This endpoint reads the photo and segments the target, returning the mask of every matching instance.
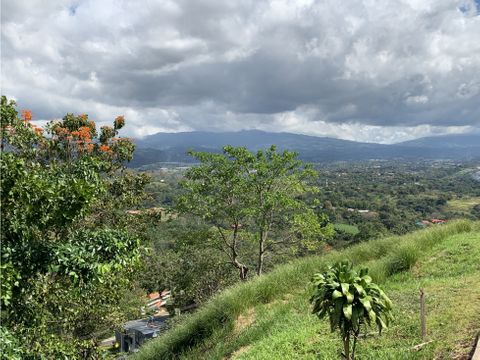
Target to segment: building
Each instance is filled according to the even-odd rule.
[[[162,307],[164,307],[166,304],[171,295],[169,290],[166,290],[161,293],[157,292],[149,294],[148,297],[148,302],[146,306],[149,310],[158,311],[160,311]]]
[[[136,352],[140,346],[142,346],[145,341],[157,337],[162,329],[164,329],[166,325],[165,321],[168,319],[168,314],[163,316],[156,316],[145,319],[135,320],[125,323],[122,331],[116,331],[115,335],[116,341],[119,345],[120,351],[125,352]]]

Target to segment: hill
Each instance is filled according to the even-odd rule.
[[[339,260],[348,258],[357,266],[368,266],[375,281],[380,283],[394,303],[395,322],[380,336],[372,333],[359,343],[358,356],[362,359],[467,359],[480,329],[480,264],[480,224],[464,221],[458,221],[401,236],[369,241],[342,251],[334,251],[325,255],[300,259],[276,269],[268,274],[231,288],[219,294],[193,314],[184,317],[169,331],[159,338],[147,344],[133,359],[137,360],[162,359],[339,359],[337,351],[340,345],[336,334],[331,334],[326,321],[320,322],[310,312],[307,285],[312,274]],[[434,340],[419,351],[412,350],[413,346],[422,342],[419,334],[418,293],[420,288],[424,288],[427,298],[427,322],[428,338]]]
[[[220,150],[224,145],[244,146],[251,150],[256,150],[268,147],[274,143],[281,149],[296,150],[299,154],[301,159],[312,162],[359,161],[373,159],[405,159],[409,160],[430,159],[470,159],[480,157],[480,134],[464,135],[454,135],[419,139],[414,141],[390,145],[370,143],[364,143],[324,137],[311,136],[287,133],[273,133],[254,130],[249,131],[229,132],[218,133],[206,132],[157,133],[136,141],[137,149],[131,166],[136,167],[157,162],[189,162],[193,160],[185,153],[190,149],[215,152]]]
[[[480,134],[454,134],[452,135],[442,135],[438,136],[426,137],[400,143],[399,145],[405,146],[409,146],[418,147],[416,146],[435,148],[443,147],[454,148],[469,148],[473,147],[476,148],[480,147]]]

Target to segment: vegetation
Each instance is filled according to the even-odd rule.
[[[256,272],[258,276],[263,273],[265,255],[276,245],[300,244],[308,248],[316,248],[321,240],[334,233],[332,226],[328,225],[325,218],[315,214],[303,197],[319,190],[307,184],[316,173],[308,166],[296,159],[297,154],[287,151],[279,154],[274,146],[269,149],[252,154],[245,148],[237,148],[226,146],[223,154],[192,152],[193,156],[200,161],[200,165],[188,169],[184,175],[185,179],[181,184],[185,191],[178,201],[178,207],[182,212],[192,214],[203,219],[217,231],[217,238],[213,240],[213,247],[221,249],[226,255],[230,263],[237,269],[242,280],[246,280],[249,267],[241,260],[240,247],[245,242],[255,242],[257,247]]]
[[[448,201],[448,208],[452,211],[462,212],[466,214],[473,211],[474,208],[480,206],[480,196],[478,197],[470,197],[451,199],[453,200]]]
[[[316,196],[321,205],[318,210],[327,214],[332,222],[336,224],[337,235],[327,242],[335,248],[366,240],[391,234],[404,234],[419,228],[419,224],[422,220],[439,219],[449,220],[459,218],[480,219],[474,208],[480,196],[480,188],[478,180],[472,174],[478,163],[463,163],[444,161],[392,162],[373,161],[362,163],[341,163],[318,167],[318,182],[324,190]],[[351,225],[359,229],[358,233],[342,227],[346,225]]]
[[[368,269],[363,267],[358,274],[350,261],[343,261],[335,264],[322,273],[315,274],[312,281],[315,289],[310,301],[313,305],[313,312],[321,319],[328,315],[331,331],[339,330],[343,342],[344,356],[346,360],[355,359],[356,344],[359,337],[362,325],[376,324],[380,334],[382,329],[386,329],[391,317],[392,302],[378,286],[372,282],[372,278],[368,274]],[[350,350],[350,342],[353,337],[353,346]]]
[[[304,316],[309,308],[306,275],[325,269],[331,264],[348,258],[356,266],[367,266],[372,276],[389,294],[395,305],[393,312],[396,322],[379,338],[368,335],[358,355],[365,359],[390,358],[430,359],[436,354],[441,358],[450,358],[455,354],[468,353],[478,327],[479,304],[475,301],[479,291],[473,284],[480,280],[477,261],[480,251],[479,244],[480,229],[478,223],[459,221],[446,225],[419,231],[400,237],[396,236],[367,242],[341,251],[334,251],[322,257],[315,256],[297,260],[277,268],[268,274],[228,289],[213,298],[194,314],[185,316],[175,327],[156,340],[146,345],[134,359],[155,359],[194,358],[198,359],[249,358],[273,359],[280,358],[336,358],[335,341],[327,329],[319,325],[314,316]],[[436,341],[420,352],[411,351],[412,346],[420,342],[417,305],[419,287],[424,287],[428,297],[427,305],[429,334]],[[403,270],[393,264],[411,264]],[[459,301],[462,305],[462,314],[457,311]],[[440,260],[431,262],[433,256]]]
[[[298,160],[297,154],[289,151],[278,152],[274,146],[253,154],[244,148],[225,147],[222,153],[191,152],[199,164],[193,167],[175,166],[129,171],[123,166],[133,157],[134,145],[129,139],[117,137],[126,120],[120,116],[111,125],[100,128],[85,115],[68,114],[60,120],[51,122],[43,129],[33,124],[31,111],[18,113],[14,102],[2,96],[1,111],[1,306],[0,333],[4,354],[10,358],[94,358],[100,356],[99,341],[128,319],[138,318],[145,293],[169,289],[173,296],[168,309],[201,307],[200,311],[173,319],[174,328],[142,353],[165,358],[177,357],[231,356],[234,348],[259,338],[272,326],[259,319],[260,327],[240,333],[236,324],[241,316],[248,324],[250,311],[267,314],[273,324],[280,321],[274,309],[283,312],[284,307],[270,304],[290,294],[294,300],[283,305],[301,314],[308,310],[304,288],[307,274],[326,270],[329,265],[348,257],[356,266],[365,265],[382,286],[394,288],[396,277],[415,268],[432,246],[442,244],[451,234],[471,231],[472,222],[455,222],[420,233],[418,237],[388,238],[352,247],[354,243],[395,234],[403,234],[425,224],[419,220],[435,218],[480,218],[479,189],[475,163],[393,163],[339,164],[314,167]],[[346,312],[340,312],[340,327],[356,339],[363,314],[355,306],[363,305],[361,292],[349,291],[340,298],[347,301]],[[303,319],[283,313],[285,319],[304,324],[306,329],[313,331],[319,326],[310,318]],[[400,293],[394,291],[393,300],[401,306],[393,312],[405,311]],[[250,282],[239,284],[254,267],[257,275]],[[382,326],[380,313],[375,315],[375,324]],[[220,339],[224,345],[208,343]],[[205,343],[216,353],[205,351]],[[348,319],[351,296],[352,316]],[[364,322],[371,320],[367,312]]]
[[[128,279],[139,262],[141,254],[141,239],[131,226],[120,221],[123,216],[122,206],[128,206],[141,193],[146,177],[122,172],[122,164],[131,158],[135,146],[128,139],[116,137],[124,122],[123,117],[117,117],[112,127],[104,126],[97,133],[96,124],[85,115],[68,114],[60,121],[51,122],[44,130],[32,124],[32,114],[25,110],[19,119],[15,103],[2,96],[1,103],[1,231],[2,236],[1,259],[1,343],[9,344],[11,357],[31,359],[58,358],[88,358],[96,356],[98,336],[101,332],[114,326],[123,319],[121,310],[118,306],[128,289]]]
[[[405,233],[426,226],[420,221],[435,218],[450,220],[457,218],[480,219],[480,205],[460,211],[451,207],[457,201],[470,201],[480,195],[479,181],[471,175],[475,173],[476,163],[430,162],[389,162],[374,161],[363,163],[342,163],[325,166],[317,166],[318,177],[312,177],[308,186],[315,185],[322,191],[313,191],[299,197],[317,216],[323,225],[327,224],[325,215],[336,231],[320,238],[326,240],[309,242],[306,238],[296,237],[286,242],[273,244],[264,255],[263,271],[269,271],[280,265],[303,256],[322,253],[332,248],[339,249],[373,238]],[[148,229],[149,246],[152,250],[147,259],[145,270],[139,274],[147,289],[156,290],[171,289],[173,296],[172,307],[181,307],[204,302],[214,293],[237,282],[227,265],[228,257],[219,247],[219,234],[210,220],[203,221],[199,210],[193,209],[201,216],[183,215],[169,223],[151,224]],[[152,180],[146,189],[151,196],[141,205],[145,207],[161,206],[173,210],[176,202],[187,191],[180,184],[191,165],[166,163],[158,167],[151,166],[138,172],[151,174]],[[241,228],[243,238],[238,247],[241,263],[251,269],[256,267],[259,253],[258,236],[251,235],[255,230],[250,222],[248,227]],[[178,263],[186,264],[184,276],[179,276]],[[274,232],[267,242],[282,240],[276,237],[283,234]],[[197,255],[209,253],[206,260]],[[390,266],[405,266],[400,264]]]
[[[173,315],[175,307],[180,309],[205,302],[215,293],[238,281],[238,275],[234,268],[226,261],[221,251],[213,251],[209,243],[211,236],[211,229],[203,224],[199,224],[186,218],[181,219],[162,223],[150,230],[147,234],[150,240],[150,251],[143,259],[143,263],[137,276],[139,283],[146,291],[151,292],[166,289],[170,289],[173,299],[167,307]]]

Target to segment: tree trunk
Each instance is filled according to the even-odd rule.
[[[261,275],[263,271],[264,257],[265,251],[266,253],[265,244],[268,237],[268,229],[265,229],[260,231],[259,238],[259,247],[258,251],[257,268],[257,275]]]
[[[241,263],[235,258],[233,261],[233,265],[239,270],[239,275],[241,280],[243,281],[247,280],[247,276],[248,270],[249,270],[247,266]]]
[[[240,275],[240,279],[243,281],[246,281],[247,279],[247,277],[248,267],[247,267],[243,265],[242,264],[239,268]]]
[[[344,355],[346,360],[351,360],[350,353],[350,334],[347,334],[343,340],[344,344]]]
[[[241,280],[243,281],[247,280],[248,267],[238,261],[237,246],[237,241],[238,227],[239,229],[238,223],[234,223],[234,230],[232,240],[230,247],[231,255],[231,260],[233,264],[239,271],[239,275]]]
[[[265,251],[264,247],[264,243],[263,239],[261,239],[259,245],[258,261],[257,264],[257,275],[261,275],[263,270],[264,255]]]

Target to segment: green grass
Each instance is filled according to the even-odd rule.
[[[357,235],[359,232],[359,230],[357,226],[353,225],[339,223],[335,223],[334,226],[335,230],[348,234],[353,235]]]
[[[469,213],[475,205],[479,205],[480,203],[480,197],[471,197],[469,198],[464,198],[456,199],[448,201],[447,205],[449,210],[453,211],[464,212]]]
[[[477,222],[457,221],[444,226],[434,227],[400,237],[393,237],[367,242],[339,252],[332,252],[326,255],[301,259],[280,267],[270,273],[226,290],[214,298],[195,313],[182,319],[175,327],[156,340],[145,345],[133,359],[234,359],[337,359],[340,342],[336,334],[331,334],[326,321],[320,321],[310,313],[307,286],[312,274],[341,259],[348,258],[357,265],[368,266],[375,281],[380,282],[395,304],[395,322],[381,337],[373,333],[359,343],[358,359],[448,359],[468,353],[480,327],[480,227]],[[426,290],[429,338],[434,341],[418,352],[410,350],[413,345],[423,342],[419,336],[418,303],[418,291],[422,287]]]

